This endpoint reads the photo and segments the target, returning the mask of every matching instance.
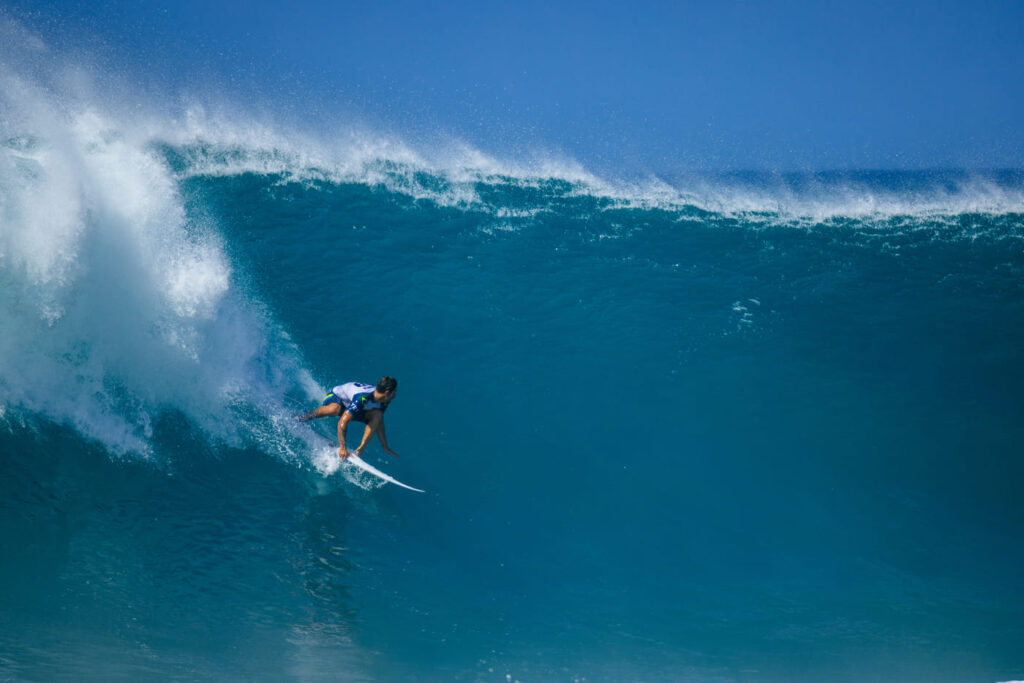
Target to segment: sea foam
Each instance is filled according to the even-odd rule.
[[[237,414],[269,414],[250,398],[311,389],[315,385],[290,346],[267,316],[234,284],[235,276],[215,225],[187,215],[176,179],[154,146],[148,128],[100,107],[101,97],[84,95],[80,80],[74,92],[53,85],[70,79],[4,66],[0,77],[0,196],[0,405],[70,425],[115,453],[151,456],[154,422],[165,410],[177,411],[214,438],[241,445],[250,437],[239,421],[220,418],[229,407]]]

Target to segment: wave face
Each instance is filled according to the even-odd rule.
[[[458,144],[426,151],[357,130],[324,139],[191,109],[176,118],[143,116],[23,66],[1,72],[0,166],[0,674],[16,680],[98,677],[491,680],[1007,680],[1020,676],[1024,617],[1019,483],[1024,473],[1024,175],[948,172],[714,176],[606,180],[566,161],[501,162]],[[388,439],[403,458],[390,460],[373,444],[367,458],[428,495],[381,487],[348,471],[290,414],[316,406],[322,391],[345,380],[373,381],[383,373],[399,377],[400,395],[388,413]]]

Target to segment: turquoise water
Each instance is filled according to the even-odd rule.
[[[516,165],[469,150],[425,152],[359,135],[322,139],[201,115],[151,120],[60,103],[42,89],[5,94],[0,172],[0,677],[16,680],[99,678],[426,680],[1001,681],[1024,676],[1023,506],[1019,493],[1024,467],[1024,178],[1020,173],[916,172],[758,174],[602,179],[568,162]],[[332,385],[386,374],[401,384],[386,423],[397,461],[372,445],[366,459],[427,494],[381,485],[344,466],[290,415],[314,407]]]

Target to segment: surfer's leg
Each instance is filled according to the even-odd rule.
[[[333,404],[328,406],[323,406],[311,412],[302,415],[299,419],[304,422],[309,421],[313,419],[325,417],[336,417],[341,415],[342,411],[340,404]]]
[[[328,394],[320,408],[300,416],[299,420],[304,422],[323,417],[335,417],[340,416],[344,408],[339,399],[333,394]]]

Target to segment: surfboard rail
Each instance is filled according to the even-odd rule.
[[[362,460],[359,456],[350,454],[345,461],[350,463],[371,474],[385,481],[410,490],[418,492],[425,492],[424,490],[415,488],[404,483],[385,473]]]

